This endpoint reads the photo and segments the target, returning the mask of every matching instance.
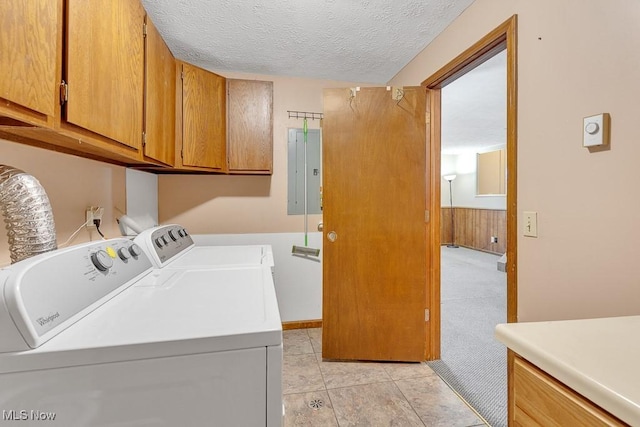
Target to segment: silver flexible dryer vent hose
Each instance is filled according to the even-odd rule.
[[[0,165],[0,208],[6,224],[11,261],[12,264],[35,255],[57,249],[55,226],[52,209],[45,190],[34,177],[18,169],[4,165]]]

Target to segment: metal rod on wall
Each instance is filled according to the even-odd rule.
[[[322,120],[323,118],[323,113],[310,112],[294,111],[288,111],[288,118],[305,119],[318,120]]]

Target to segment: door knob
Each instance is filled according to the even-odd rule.
[[[324,231],[323,230],[323,222],[319,222],[317,226],[317,230],[320,232]]]
[[[330,231],[327,235],[328,240],[331,242],[335,242],[337,239],[337,233],[334,231]]]

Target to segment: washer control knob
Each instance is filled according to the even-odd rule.
[[[94,266],[100,271],[106,271],[113,266],[113,259],[109,256],[107,252],[103,250],[99,250],[91,255],[91,260]]]
[[[177,241],[178,237],[176,232],[174,231],[176,230],[172,230],[168,231],[168,233],[169,237],[174,241]]]
[[[137,244],[133,243],[128,249],[131,255],[136,258],[142,253],[142,250],[141,249]]]
[[[161,237],[155,239],[156,246],[159,248],[162,248],[165,244],[164,239]]]
[[[179,236],[183,238],[186,237],[186,231],[183,229],[182,229],[178,230],[178,232]]]
[[[130,252],[126,249],[128,248],[119,248],[117,252],[119,257],[124,261],[128,260],[131,256]]]

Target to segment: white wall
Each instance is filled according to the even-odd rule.
[[[126,171],[126,214],[140,226],[144,229],[150,228],[158,225],[158,176],[154,174],[127,168]],[[127,227],[125,230],[131,231]]]
[[[640,199],[637,186],[640,181],[640,128],[638,124],[638,101],[640,97],[640,24],[640,2],[633,0],[537,0],[477,0],[389,83],[395,85],[417,85],[514,14],[518,14],[518,98],[517,174],[518,190],[518,313],[520,321],[565,319],[640,314],[640,267],[638,249],[640,238]],[[592,154],[582,146],[582,118],[603,112],[611,113],[611,150]],[[538,211],[538,238],[522,237],[522,211]]]
[[[456,178],[452,182],[451,186],[453,194],[453,206],[458,207],[492,209],[506,209],[506,198],[504,195],[498,196],[477,196],[477,170],[476,153],[468,153],[464,154],[443,154],[441,160],[441,167],[442,175],[456,174]],[[449,182],[441,178],[441,206],[446,207],[450,206]]]
[[[86,209],[90,206],[100,206],[105,208],[100,229],[108,238],[119,237],[120,233],[115,220],[118,210],[126,211],[125,200],[125,168],[30,146],[0,139],[0,163],[20,169],[36,178],[44,188],[52,207],[57,237],[57,242],[59,246],[68,241],[75,231],[79,230],[73,239],[69,241],[69,246],[101,238],[96,231],[83,226],[86,220]],[[3,218],[2,232],[0,238],[0,267],[11,264],[7,237]]]

